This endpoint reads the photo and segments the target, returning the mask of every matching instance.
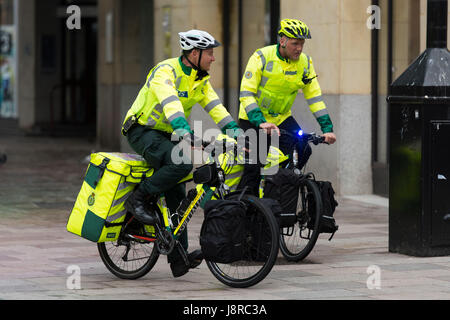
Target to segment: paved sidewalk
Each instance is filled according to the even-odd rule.
[[[0,168],[0,299],[42,299],[57,300],[62,299],[101,300],[118,299],[267,300],[344,299],[450,299],[450,257],[417,258],[388,252],[388,216],[387,199],[374,196],[340,197],[335,215],[340,228],[331,242],[327,241],[326,235],[322,235],[313,251],[304,261],[297,263],[288,263],[280,256],[275,267],[266,279],[256,286],[246,289],[235,289],[227,287],[214,278],[204,263],[181,278],[173,279],[165,257],[161,257],[152,271],[146,277],[133,281],[121,280],[110,274],[101,261],[95,244],[67,232],[65,228],[68,216],[80,187],[87,164],[83,160],[95,149],[95,145],[83,139],[25,137],[18,133],[12,135],[0,134],[0,152],[7,152],[8,160]],[[189,225],[191,249],[197,248],[202,212],[198,212]],[[72,265],[79,267],[81,274],[81,290],[71,290],[66,287]]]

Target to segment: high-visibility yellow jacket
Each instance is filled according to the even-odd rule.
[[[137,116],[139,125],[148,126],[154,129],[170,133],[174,131],[181,135],[192,131],[187,120],[191,112],[193,106],[198,103],[204,108],[219,127],[224,133],[229,129],[233,130],[237,133],[240,130],[237,124],[223,105],[218,96],[212,87],[209,80],[210,76],[207,75],[201,79],[197,79],[197,71],[183,64],[181,58],[174,58],[163,61],[156,65],[149,73],[145,84],[140,91],[132,106],[124,119],[124,123],[133,115]]]
[[[279,44],[269,46],[256,50],[249,60],[241,83],[240,94],[240,103],[239,118],[248,120],[257,127],[265,121],[279,125],[291,115],[291,109],[299,90],[301,89],[312,113],[315,117],[324,133],[333,131],[333,126],[324,101],[311,58],[302,52],[298,61],[288,61],[279,54]]]

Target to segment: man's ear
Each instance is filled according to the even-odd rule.
[[[194,48],[191,53],[191,55],[193,58],[197,58],[199,54],[199,50],[195,48]]]
[[[282,48],[286,48],[287,40],[288,39],[284,36],[282,37],[281,37],[280,41],[280,45]]]

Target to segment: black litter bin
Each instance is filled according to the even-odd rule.
[[[388,102],[390,142],[389,193],[389,251],[415,256],[435,256],[450,255],[450,53],[446,47],[446,42],[427,42],[427,48],[397,80],[392,83]],[[447,12],[447,1],[434,1],[441,4],[445,2],[445,16]],[[445,32],[447,20],[445,17]]]

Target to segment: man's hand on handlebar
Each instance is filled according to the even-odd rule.
[[[336,141],[336,137],[334,133],[330,132],[329,133],[325,133],[322,135],[325,139],[325,143],[330,144],[334,144]]]
[[[278,127],[274,124],[273,123],[265,122],[266,123],[261,123],[259,127],[264,130],[267,134],[272,135],[273,132],[276,132],[279,137],[280,135],[280,131]]]

